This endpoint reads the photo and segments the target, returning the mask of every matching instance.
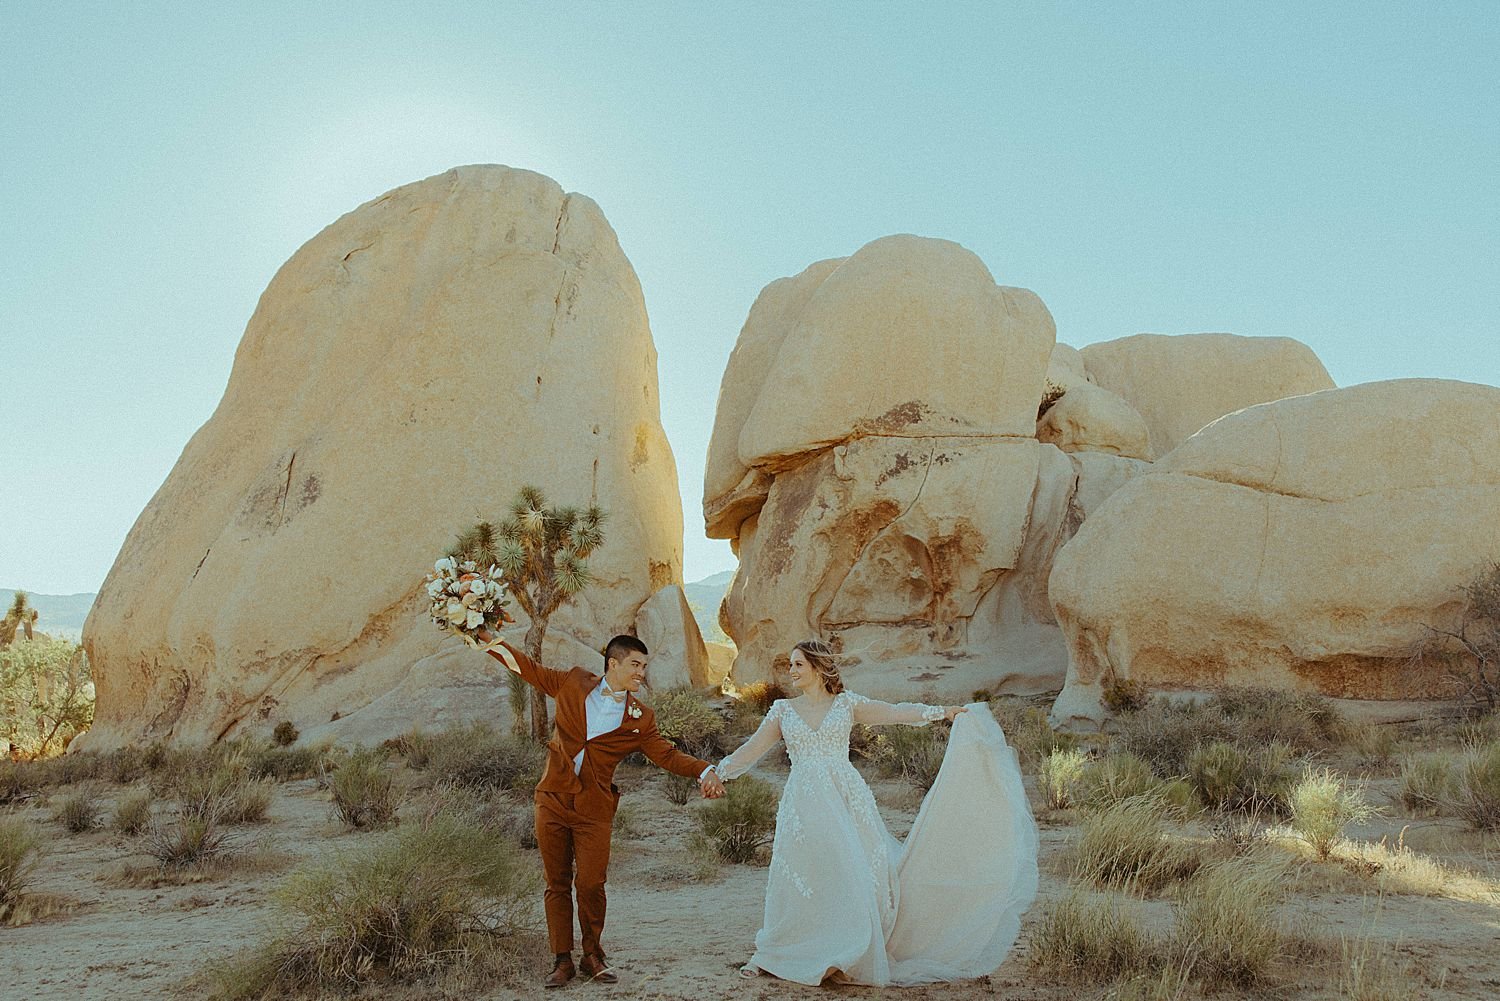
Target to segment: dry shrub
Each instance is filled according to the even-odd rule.
[[[515,967],[518,937],[534,908],[536,869],[515,844],[463,817],[440,812],[420,823],[381,835],[359,847],[311,864],[292,875],[275,893],[276,910],[271,937],[248,953],[215,965],[207,974],[217,998],[234,999],[281,997],[307,991],[344,991],[377,981],[407,981],[457,971],[475,973]]]
[[[1046,806],[1053,809],[1064,809],[1073,805],[1081,782],[1088,764],[1087,757],[1081,750],[1054,750],[1044,759],[1037,775],[1044,792]]]
[[[1289,798],[1290,813],[1289,827],[1310,845],[1318,859],[1326,860],[1348,824],[1365,822],[1374,814],[1361,788],[1347,786],[1342,778],[1325,768],[1320,770],[1309,769],[1293,788]]]
[[[1122,679],[1112,674],[1104,685],[1102,700],[1104,707],[1112,714],[1117,715],[1122,713],[1138,711],[1143,708],[1148,700],[1148,692],[1145,685],[1138,679],[1130,678]]]
[[[1232,687],[1220,690],[1207,704],[1207,708],[1217,710],[1230,722],[1238,742],[1247,746],[1258,746],[1273,743],[1285,744],[1298,753],[1317,752],[1336,745],[1345,739],[1350,729],[1345,719],[1328,699],[1320,695],[1259,688]]]
[[[1028,768],[1036,767],[1055,751],[1075,749],[1079,739],[1073,734],[1055,731],[1051,726],[1045,711],[1017,697],[1002,696],[992,699],[989,704],[992,713],[1007,739],[1007,743],[1015,749],[1023,767]]]
[[[1351,941],[1345,937],[1341,944],[1342,959],[1337,996],[1341,1001],[1406,1001],[1421,996],[1412,962],[1393,957],[1386,949],[1380,948],[1366,935]]]
[[[1419,815],[1438,813],[1452,797],[1453,783],[1451,756],[1443,753],[1421,753],[1403,756],[1400,761],[1399,786],[1398,798],[1403,806]]]
[[[698,811],[696,819],[702,832],[709,840],[717,856],[724,861],[734,863],[751,863],[758,859],[761,848],[769,843],[774,830],[777,807],[777,792],[770,784],[747,774],[728,784],[725,796],[709,802]]]
[[[331,750],[326,747],[286,747],[272,746],[255,749],[247,756],[246,769],[250,777],[257,779],[268,778],[280,782],[284,782],[310,778],[318,775],[321,770],[330,765]]]
[[[1204,869],[1196,878],[1184,885],[1175,904],[1177,920],[1173,950],[1194,978],[1212,989],[1251,987],[1264,981],[1284,948],[1285,928],[1276,911],[1288,870],[1284,864],[1252,856],[1219,862]]]
[[[282,720],[273,728],[272,739],[274,744],[279,747],[286,747],[296,742],[300,735],[295,725],[288,720]]]
[[[1127,752],[1108,755],[1091,763],[1080,777],[1079,800],[1089,809],[1101,809],[1135,796],[1153,794],[1167,785],[1155,776],[1145,761]]]
[[[924,791],[930,789],[938,774],[946,748],[948,730],[945,726],[897,726],[883,728],[875,738],[871,759],[884,776],[904,779]]]
[[[170,822],[153,822],[145,840],[144,849],[162,869],[179,869],[202,866],[218,861],[232,851],[235,845],[231,836],[221,828],[216,813],[180,813]]]
[[[125,793],[116,801],[112,821],[113,828],[120,833],[130,835],[139,834],[148,828],[151,822],[154,797],[148,788],[136,788]]]
[[[1117,721],[1122,748],[1147,762],[1160,778],[1186,775],[1189,759],[1198,748],[1217,742],[1228,741],[1233,734],[1229,721],[1216,709],[1190,703],[1175,703],[1161,696],[1150,701],[1139,711],[1123,714]]]
[[[665,796],[671,802],[680,806],[686,805],[699,791],[699,785],[698,780],[690,776],[684,776],[673,773],[667,773],[665,777]]]
[[[89,788],[84,788],[64,797],[54,812],[54,819],[61,823],[65,829],[74,834],[83,833],[93,830],[100,826],[100,809],[97,793]]]
[[[529,793],[541,776],[546,756],[545,748],[526,737],[497,731],[487,723],[480,722],[423,737],[426,769],[438,783],[469,788]]]
[[[1073,875],[1106,887],[1126,888],[1149,894],[1156,892],[1170,883],[1190,878],[1204,863],[1205,849],[1196,843],[1172,836],[1168,833],[1167,806],[1159,795],[1145,795],[1124,800],[1085,818],[1081,835],[1072,853]]]
[[[774,702],[787,698],[787,694],[781,686],[775,683],[761,682],[754,682],[737,689],[736,693],[740,706],[748,708],[754,716],[762,717],[767,713]]]
[[[1491,831],[1500,829],[1500,739],[1484,745],[1473,745],[1466,749],[1455,767],[1451,802],[1454,813],[1476,830]]]
[[[617,807],[613,819],[611,830],[611,841],[616,845],[639,838],[645,831],[645,823],[637,806],[630,802],[622,802]]]
[[[1030,964],[1049,977],[1059,973],[1092,980],[1114,980],[1156,968],[1158,960],[1156,945],[1147,935],[1140,920],[1126,909],[1125,902],[1119,898],[1101,899],[1074,890],[1062,899],[1042,905],[1040,917],[1030,937]]]
[[[386,767],[385,755],[379,750],[361,749],[349,755],[330,775],[329,786],[335,813],[346,826],[352,829],[369,829],[388,825],[395,820],[398,805],[393,780]]]
[[[704,759],[720,757],[726,752],[723,743],[726,727],[725,719],[708,704],[702,695],[692,689],[682,688],[659,693],[652,702],[659,732],[691,755]]]
[[[1284,744],[1274,743],[1248,748],[1225,742],[1214,742],[1195,750],[1188,759],[1187,777],[1203,803],[1218,811],[1285,816],[1288,811],[1293,772],[1291,748]]]
[[[0,816],[0,922],[11,923],[15,917],[29,886],[44,841],[42,835],[30,824],[17,816]]]

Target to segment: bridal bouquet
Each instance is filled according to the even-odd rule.
[[[455,632],[474,648],[481,644],[474,633],[483,626],[497,632],[501,626],[514,620],[505,610],[509,592],[497,565],[482,572],[474,561],[459,562],[450,556],[435,561],[434,572],[425,576],[427,593],[431,601],[430,616],[439,628]]]

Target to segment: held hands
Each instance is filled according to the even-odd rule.
[[[711,768],[704,773],[699,782],[701,793],[705,799],[716,799],[722,797],[725,792],[725,787],[717,772]]]

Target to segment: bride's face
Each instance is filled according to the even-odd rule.
[[[815,691],[821,686],[821,677],[817,671],[808,661],[802,650],[798,649],[793,649],[789,657],[790,663],[788,674],[793,686],[801,692]]]

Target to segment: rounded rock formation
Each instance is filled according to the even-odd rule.
[[[534,172],[474,165],[397,188],[338,219],[302,247],[273,277],[245,331],[224,397],[133,526],[85,624],[84,641],[99,685],[98,714],[88,746],[106,747],[149,736],[203,741],[289,718],[305,732],[367,739],[431,723],[442,705],[461,715],[503,716],[509,707],[490,658],[463,648],[426,621],[420,578],[459,530],[482,518],[501,518],[519,485],[533,482],[559,504],[599,504],[609,512],[605,545],[589,563],[601,583],[554,617],[546,658],[601,667],[596,650],[613,632],[629,632],[643,603],[661,588],[681,582],[682,520],[674,459],[660,424],[655,353],[639,283],[596,203]]]
[[[1113,680],[1135,679],[1150,688],[1201,690],[1227,684],[1275,687],[1357,699],[1407,699],[1451,696],[1450,680],[1415,669],[1407,658],[1428,624],[1444,624],[1460,602],[1457,587],[1500,550],[1500,388],[1449,381],[1416,379],[1363,384],[1250,407],[1213,422],[1102,503],[1057,555],[1048,590],[1070,652],[1067,683],[1054,708],[1055,719],[1099,718],[1102,690]]]

